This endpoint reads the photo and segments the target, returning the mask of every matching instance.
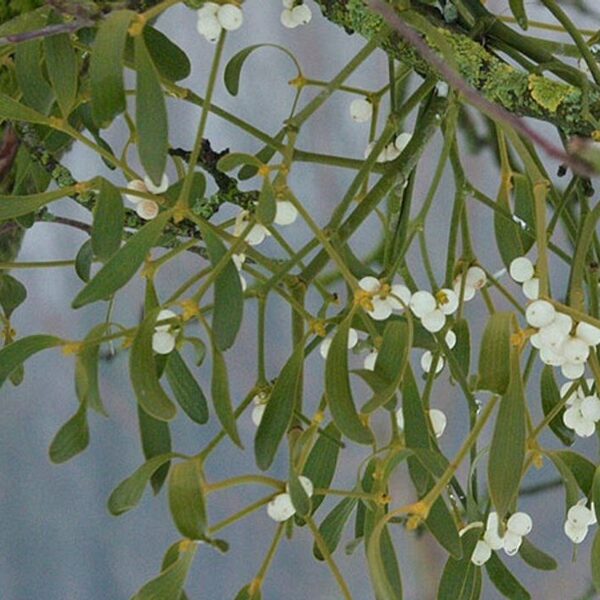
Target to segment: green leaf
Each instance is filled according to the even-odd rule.
[[[350,324],[350,319],[346,318],[338,327],[337,331],[333,338],[326,360],[325,375],[325,388],[327,400],[333,419],[340,431],[350,439],[360,444],[371,444],[373,440],[373,433],[362,422],[355,408],[349,379],[348,366],[348,354],[347,343]]]
[[[90,63],[90,79],[93,119],[99,127],[104,128],[108,126],[118,114],[122,113],[126,107],[126,100],[123,81],[123,55],[129,26],[135,14],[133,11],[125,10],[110,12],[108,17],[102,21],[95,38]]]
[[[262,600],[262,594],[260,588],[254,590],[252,589],[253,585],[252,584],[248,584],[241,589],[236,596],[234,600]]]
[[[177,402],[192,421],[201,424],[208,422],[208,408],[206,398],[201,388],[177,350],[173,350],[169,355],[165,370],[168,380],[170,386]]]
[[[468,376],[470,372],[470,358],[471,342],[468,321],[465,319],[461,319],[456,321],[452,329],[456,336],[456,345],[451,351],[455,356],[461,371],[466,376]]]
[[[515,214],[521,221],[528,225],[530,232],[535,231],[535,201],[532,187],[530,179],[526,176],[519,173],[513,173],[513,178]],[[519,236],[525,254],[531,249],[535,242],[535,237],[530,234],[526,233],[520,227]]]
[[[50,119],[44,115],[20,103],[4,93],[0,93],[0,120],[7,120],[22,121],[37,124],[46,125],[50,125]]]
[[[84,341],[84,347],[77,355],[75,365],[75,383],[76,391],[79,401],[100,414],[108,416],[102,402],[99,388],[98,373],[98,364],[99,360],[100,344],[96,343],[92,344],[91,341],[103,336],[110,328],[109,324],[105,323],[101,323],[90,330]]]
[[[109,498],[108,503],[108,509],[111,514],[115,516],[121,515],[135,507],[140,501],[146,486],[151,477],[159,468],[172,459],[179,455],[175,453],[168,453],[154,457],[143,464],[130,476],[124,480],[114,489]]]
[[[214,285],[214,303],[212,327],[215,344],[221,351],[225,351],[233,345],[241,325],[243,314],[243,293],[239,273],[230,257],[217,276]],[[213,268],[221,268],[227,250],[224,244],[205,222],[199,221],[198,226],[207,249]]]
[[[226,172],[233,170],[243,165],[251,165],[257,167],[261,167],[263,163],[254,156],[246,153],[229,153],[218,160],[217,167],[219,171]]]
[[[89,431],[87,419],[87,405],[81,402],[78,410],[59,430],[53,439],[49,449],[49,455],[52,462],[57,464],[65,462],[69,460],[86,449],[89,443]]]
[[[335,474],[340,448],[341,447],[332,440],[340,440],[341,435],[334,423],[330,423],[325,429],[323,434],[319,434],[318,438],[310,452],[306,461],[302,474],[311,480],[315,488],[329,488]],[[312,504],[312,513],[314,513],[325,498],[325,495],[315,495],[311,498]]]
[[[510,382],[505,394],[501,399],[491,444],[488,465],[488,480],[490,496],[499,518],[503,519],[511,503],[518,493],[526,451],[525,401],[522,377],[520,370],[518,349],[514,347],[511,351],[509,365],[511,371]]]
[[[170,566],[163,570],[160,575],[143,586],[132,598],[132,600],[156,600],[179,599],[183,590],[197,547],[195,543],[188,541],[181,541],[179,547],[179,556]]]
[[[147,174],[156,185],[160,183],[166,166],[168,143],[168,120],[165,100],[156,68],[147,49],[143,36],[137,36],[134,41],[135,51],[135,66],[137,73],[136,106],[136,126],[138,141],[138,151],[140,160]]]
[[[62,339],[49,335],[38,334],[22,338],[3,347],[0,351],[0,387],[2,386],[11,373],[26,361],[31,356],[43,350],[55,347],[64,343]]]
[[[42,69],[41,62],[42,40],[36,39],[18,44],[15,51],[15,58],[16,76],[19,87],[23,95],[23,102],[40,113],[46,115],[49,111],[54,99],[54,93],[51,87],[45,78]]]
[[[509,6],[514,17],[519,25],[523,30],[527,30],[528,26],[528,21],[526,11],[525,12],[524,0],[509,0]]]
[[[263,182],[259,196],[256,212],[256,215],[258,222],[265,226],[270,225],[273,221],[276,215],[277,207],[277,203],[274,190],[271,182],[268,177],[264,177]]]
[[[555,559],[535,546],[525,537],[523,537],[519,552],[521,557],[527,564],[536,569],[541,570],[553,570],[557,569],[558,565]]]
[[[437,600],[470,600],[473,596],[473,590],[475,586],[474,576],[474,572],[479,570],[471,561],[471,557],[473,553],[475,546],[482,533],[480,529],[472,529],[465,532],[461,538],[462,550],[462,558],[458,559],[450,556],[447,561],[438,587]]]
[[[528,591],[524,588],[500,559],[496,553],[492,553],[491,557],[485,564],[486,571],[493,584],[500,593],[511,600],[530,600],[531,596]]]
[[[152,347],[152,339],[155,329],[156,318],[161,309],[157,308],[150,312],[141,324],[131,346],[130,359],[130,377],[137,400],[146,413],[159,420],[166,421],[173,419],[176,414],[176,407],[166,394],[161,386],[157,376],[155,356]]]
[[[247,58],[256,50],[263,47],[273,47],[283,52],[290,57],[296,66],[300,76],[301,72],[298,64],[292,53],[284,47],[273,44],[257,44],[243,49],[232,57],[227,64],[224,73],[225,87],[232,96],[237,96],[239,89],[239,84],[242,68]]]
[[[125,213],[121,195],[117,188],[106,179],[102,179],[99,188],[99,194],[94,209],[94,215],[91,239],[93,252],[98,259],[105,262],[120,248],[123,232]]]
[[[384,388],[377,391],[371,399],[362,407],[361,412],[367,414],[372,412],[384,404],[394,395],[402,380],[408,361],[412,344],[412,337],[410,329],[404,321],[391,321],[386,325],[383,336],[383,341],[375,363],[374,374],[382,379],[386,384]]]
[[[370,534],[366,539],[366,550],[368,567],[375,594],[378,600],[402,600],[402,590],[399,573],[397,566],[393,547],[389,538],[389,533],[384,525],[378,523],[373,529]]]
[[[160,76],[174,82],[184,79],[190,75],[191,69],[191,63],[183,50],[168,38],[164,33],[146,24],[143,31],[144,40],[153,62]]]
[[[16,218],[38,210],[42,207],[49,203],[64,197],[70,192],[65,187],[50,191],[36,194],[20,196],[0,195],[0,221],[3,221]]]
[[[266,406],[265,411],[256,432],[254,446],[256,462],[260,469],[265,470],[271,466],[277,450],[287,430],[293,416],[293,412],[299,385],[301,380],[304,357],[304,348],[303,343],[299,343],[282,369],[276,381]]]
[[[77,253],[75,260],[75,272],[81,280],[87,283],[90,279],[92,262],[93,262],[93,252],[90,238],[82,244]]]
[[[555,380],[553,367],[546,365],[543,369],[541,377],[540,392],[543,411],[545,417],[562,401],[558,387]],[[565,408],[563,407],[555,417],[550,421],[549,426],[552,431],[564,444],[569,446],[573,444],[575,440],[575,435],[574,431],[565,425],[563,419]]]
[[[171,438],[169,424],[164,421],[158,420],[147,414],[138,403],[137,408],[139,430],[144,457],[149,460],[156,456],[163,455],[171,452]],[[154,493],[157,494],[161,489],[166,480],[170,467],[170,463],[166,463],[156,470],[152,475],[150,480]]]
[[[576,480],[571,471],[559,455],[555,452],[548,452],[547,455],[551,460],[562,478],[565,489],[565,505],[566,503],[565,512],[572,506],[576,504],[579,498],[578,485]]]
[[[202,464],[197,460],[188,460],[172,466],[169,478],[169,507],[175,524],[182,535],[190,539],[201,539],[207,534],[207,519],[203,487]]]
[[[515,329],[515,318],[513,313],[503,312],[495,312],[490,318],[485,328],[479,358],[479,374],[478,389],[484,389],[499,394],[504,394],[508,387],[510,379],[511,361],[510,357],[511,349],[511,337]]]
[[[580,489],[585,496],[590,496],[596,469],[595,464],[585,457],[575,452],[568,450],[552,452],[559,457],[564,463],[573,475]]]
[[[76,99],[78,87],[79,69],[77,56],[71,42],[69,34],[63,34],[49,36],[44,38],[46,65],[50,82],[55,93],[63,117],[68,117],[72,109]]]
[[[212,348],[213,354],[213,363],[211,389],[212,401],[218,418],[224,430],[227,434],[238,447],[243,448],[239,435],[233,410],[229,387],[229,380],[226,363],[222,354],[217,347],[213,344]]]
[[[522,244],[521,229],[517,223],[504,217],[506,213],[513,214],[513,210],[510,201],[510,179],[507,180],[503,179],[501,185],[498,195],[497,204],[501,210],[494,211],[494,226],[497,245],[498,249],[503,261],[504,265],[508,268],[513,259],[524,255],[526,251]]]
[[[346,497],[341,500],[328,514],[319,527],[319,531],[330,554],[333,554],[338,547],[345,525],[355,508],[358,500],[356,498]],[[316,543],[313,546],[313,555],[319,560],[325,560]]]
[[[462,547],[455,520],[442,497],[438,497],[433,504],[425,521],[426,526],[441,546],[447,550],[452,557],[459,558],[462,556]]]
[[[593,541],[591,552],[591,569],[592,579],[594,586],[595,590],[600,594],[600,530],[597,530]]]
[[[85,305],[99,300],[106,299],[123,286],[133,277],[151,249],[159,239],[166,224],[171,216],[170,212],[164,212],[145,225],[118,250],[78,294],[72,303],[73,308],[79,308]]]
[[[9,318],[17,307],[21,305],[25,300],[27,296],[27,291],[24,285],[8,273],[0,271],[0,305],[2,308],[6,317]]]
[[[593,480],[592,489],[592,500],[594,504],[596,517],[597,521],[600,514],[600,465],[596,469]]]

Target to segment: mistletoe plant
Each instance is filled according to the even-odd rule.
[[[132,402],[136,403],[145,462],[111,492],[107,505],[114,516],[134,509],[148,485],[165,495],[180,539],[166,551],[161,572],[134,595],[137,600],[186,598],[184,585],[200,542],[225,551],[228,544],[215,536],[240,520],[272,517],[273,541],[252,580],[241,590],[224,590],[223,597],[259,600],[271,561],[284,537],[305,526],[314,539],[314,557],[325,562],[345,599],[354,597],[335,559],[344,530],[353,519],[355,538],[346,550],[362,548],[376,599],[387,600],[403,597],[397,539],[420,532],[433,537],[449,557],[439,577],[438,598],[485,598],[484,575],[507,598],[531,597],[511,571],[509,557],[517,553],[534,569],[556,569],[556,561],[527,538],[537,519],[519,509],[530,472],[544,464],[555,470],[566,491],[565,505],[550,507],[559,523],[555,531],[578,544],[592,534],[590,581],[600,592],[600,470],[583,438],[594,437],[600,417],[599,205],[591,181],[600,164],[600,65],[596,59],[600,32],[580,30],[570,18],[570,4],[539,0],[546,21],[530,21],[523,0],[509,0],[512,15],[496,15],[479,0],[279,0],[282,27],[305,29],[319,12],[335,27],[365,39],[361,50],[329,81],[312,79],[289,49],[276,47],[293,60],[295,98],[287,119],[267,133],[214,103],[215,89],[222,84],[233,97],[239,92],[244,64],[262,45],[250,45],[225,61],[229,36],[244,36],[244,3],[238,0],[97,0],[11,0],[0,7],[0,118],[4,126],[0,158],[0,299],[4,346],[0,352],[0,384],[5,398],[24,379],[26,359],[43,350],[60,349],[74,365],[76,410],[50,443],[50,460],[61,464],[85,450],[89,441],[88,418],[105,415],[98,366],[105,348],[128,354]],[[78,339],[67,339],[59,332],[16,332],[10,322],[16,310],[40,310],[18,278],[20,269],[74,268],[82,284],[70,307],[98,306],[97,324]],[[335,156],[301,149],[303,128],[333,95],[348,98],[348,122],[370,123],[363,156]],[[311,212],[288,178],[298,162],[352,171],[353,179],[325,222]],[[22,236],[36,236],[39,221],[83,230],[89,239],[63,261],[18,262]],[[180,3],[197,22],[200,67],[209,75],[202,96],[179,84],[191,74],[190,58],[160,30],[160,16]],[[236,342],[248,303],[256,305],[255,383],[242,400],[229,393],[235,376],[227,352]],[[447,455],[439,444],[448,416],[434,404],[450,381],[462,393],[469,425],[456,453]],[[275,296],[288,305],[292,344],[279,373],[267,361],[267,302]],[[204,467],[229,442],[254,455],[256,472],[210,481]],[[445,255],[431,256],[425,230],[440,201],[442,176],[447,169],[453,174],[454,198],[448,227],[435,233],[445,241]],[[266,495],[217,523],[207,516],[218,492],[236,486],[260,486]],[[485,207],[493,223],[501,264],[486,264],[470,235],[474,206]],[[169,428],[174,418],[218,423],[220,431],[214,438],[199,434],[196,455],[181,454]],[[60,160],[76,146],[91,149],[113,173],[78,182]],[[225,144],[205,136],[209,119],[224,120],[257,144],[257,154],[216,150]],[[125,285],[137,277],[145,283],[142,321],[115,322],[111,315]],[[197,109],[194,146],[185,149],[170,129],[166,99]],[[389,81],[377,91],[353,87],[348,80],[359,67],[381,52],[388,56]],[[488,151],[498,194],[491,198],[463,168],[470,152]],[[195,253],[199,266],[175,289],[167,289],[160,278],[187,253]],[[353,488],[331,487],[355,444],[363,450]],[[355,235],[370,215],[377,216],[376,251],[360,256]],[[324,357],[320,399],[305,395],[303,383],[314,368],[313,352]],[[402,470],[412,483],[413,502],[401,504],[390,483]],[[480,303],[489,312],[484,331],[470,331],[470,303]],[[256,427],[254,443],[244,448],[237,421],[249,412]],[[313,238],[298,247],[287,237],[299,220],[310,229]],[[129,133],[121,148],[109,145],[104,130],[113,125]],[[442,140],[434,168],[421,163],[434,138]],[[54,214],[53,202],[70,197],[73,216]],[[268,475],[276,457],[288,463],[285,478]],[[560,43],[526,33],[540,28],[560,33]],[[191,361],[211,367],[209,383]],[[554,127],[555,135],[540,134],[538,120]],[[415,255],[424,267],[425,278],[415,275]],[[569,270],[566,286],[553,273]],[[568,449],[576,442],[586,453]]]

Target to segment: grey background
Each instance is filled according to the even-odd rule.
[[[134,400],[128,380],[126,352],[101,365],[101,385],[110,420],[91,415],[91,447],[82,455],[60,467],[49,465],[47,446],[62,423],[74,412],[73,359],[51,350],[28,361],[25,381],[18,389],[7,385],[0,392],[0,597],[4,600],[119,600],[127,598],[158,572],[163,552],[179,536],[170,521],[164,493],[155,499],[148,491],[138,508],[116,519],[106,511],[106,499],[114,486],[141,464]],[[263,42],[280,43],[294,51],[308,77],[330,79],[363,44],[325,21],[311,2],[314,18],[310,26],[289,31],[279,25],[280,1],[249,0],[244,7],[244,28],[228,37],[227,57],[249,44]],[[571,562],[572,549],[562,531],[563,491],[524,499],[520,507],[533,515],[534,529],[530,539],[560,560],[558,571],[536,574],[518,558],[506,559],[535,598],[557,600],[576,598],[588,588],[588,560],[591,536],[578,549],[578,560]],[[205,547],[199,548],[187,589],[191,599],[229,600],[256,574],[275,528],[263,510],[220,534],[232,544],[229,554],[224,557]],[[97,305],[73,312],[68,305],[82,283],[67,269],[15,273],[28,286],[29,303],[15,314],[14,324],[20,336],[40,331],[77,339],[104,317],[104,307]],[[272,134],[289,112],[293,92],[286,82],[296,75],[288,58],[273,49],[259,50],[244,68],[240,96],[231,99],[219,82],[216,103]],[[325,565],[312,559],[310,532],[297,529],[293,542],[283,541],[263,589],[264,600],[338,599],[340,594]],[[300,132],[299,148],[362,158],[368,127],[352,124],[347,113],[351,96],[337,93]],[[445,556],[428,535],[421,538],[399,529],[395,536],[408,600],[433,599]],[[350,181],[351,171],[297,164],[289,181],[318,222],[324,223]],[[195,68],[184,85],[203,93],[213,48],[195,33],[195,13],[178,6],[159,21],[159,26],[185,49]],[[39,224],[27,235],[20,260],[71,258],[85,236],[58,226]],[[254,383],[255,304],[248,301],[243,328],[237,345],[227,356],[236,404]],[[206,465],[211,480],[254,471],[251,447],[254,429],[247,414],[239,420],[246,451],[241,452],[226,441]],[[444,409],[450,420],[441,444],[449,457],[455,452],[465,431],[464,401],[444,374],[437,382],[432,404]],[[289,352],[289,309],[274,297],[269,304],[269,377],[277,374]],[[427,231],[432,257],[444,256],[453,187],[452,176],[446,172]],[[472,204],[473,241],[483,263],[495,272],[502,264],[490,240],[494,230],[488,210]],[[206,133],[216,148],[255,152],[261,145],[220,119],[211,116]],[[372,598],[361,547],[348,559],[341,550],[335,556],[357,600]],[[171,144],[191,148],[199,110],[171,100]],[[179,417],[172,430],[177,450],[194,453],[215,434],[214,417],[208,426],[198,427]],[[265,491],[246,486],[210,498],[210,518],[215,523]],[[133,326],[139,317],[142,286],[134,281],[119,297],[114,320]],[[386,82],[387,68],[383,53],[376,53],[349,81],[375,90]],[[77,147],[65,160],[78,178],[85,179],[100,173],[114,178],[94,155]],[[472,177],[493,197],[498,183],[489,155],[463,158]],[[158,284],[163,297],[202,264],[197,257],[185,256]],[[364,453],[359,449],[348,449],[334,486],[350,487]],[[432,175],[440,140],[435,140],[421,163],[416,202],[423,198]],[[355,249],[363,256],[377,239],[378,223],[370,218],[356,237]],[[310,358],[306,395],[314,400],[321,394],[321,358]],[[472,331],[480,330],[485,320],[484,304],[478,299],[467,307]],[[403,472],[392,489],[395,502],[411,499],[411,490]],[[307,227],[298,223],[284,231],[297,247],[311,236]],[[555,477],[546,464],[541,471],[528,475],[527,484]],[[528,397],[535,413],[540,413],[535,376]],[[205,390],[209,388],[210,361],[197,372]],[[124,139],[119,123],[108,134],[117,149]],[[577,440],[575,450],[594,453],[597,442]],[[272,472],[285,478],[286,465],[282,453]],[[410,257],[424,286],[419,255]],[[556,289],[564,285],[564,274],[556,264]],[[487,583],[483,598],[498,598],[496,591]],[[74,215],[72,203],[62,202],[61,211]],[[270,240],[265,247],[278,254],[277,245]],[[506,9],[506,2],[494,2],[489,7]],[[435,265],[439,279],[443,276],[441,263]],[[319,510],[322,519],[330,502]],[[539,18],[551,19],[539,10]]]

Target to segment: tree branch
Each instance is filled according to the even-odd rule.
[[[456,27],[451,28],[431,11],[427,11],[424,16],[452,50],[458,72],[463,79],[489,101],[498,104],[512,114],[536,118],[553,124],[567,136],[579,136],[590,137],[596,128],[593,122],[600,117],[600,90],[589,81],[589,89],[585,90],[580,86],[559,82],[537,74],[525,72],[509,65]],[[368,8],[364,0],[315,0],[327,19],[340,26],[350,33],[356,32],[370,40],[387,26],[384,18]],[[437,73],[409,43],[405,42],[397,32],[380,42],[381,47],[389,56],[409,65],[422,75]]]

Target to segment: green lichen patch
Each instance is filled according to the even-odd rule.
[[[528,76],[528,86],[531,97],[542,107],[552,113],[556,112],[558,108],[571,92],[571,87],[534,74]]]

